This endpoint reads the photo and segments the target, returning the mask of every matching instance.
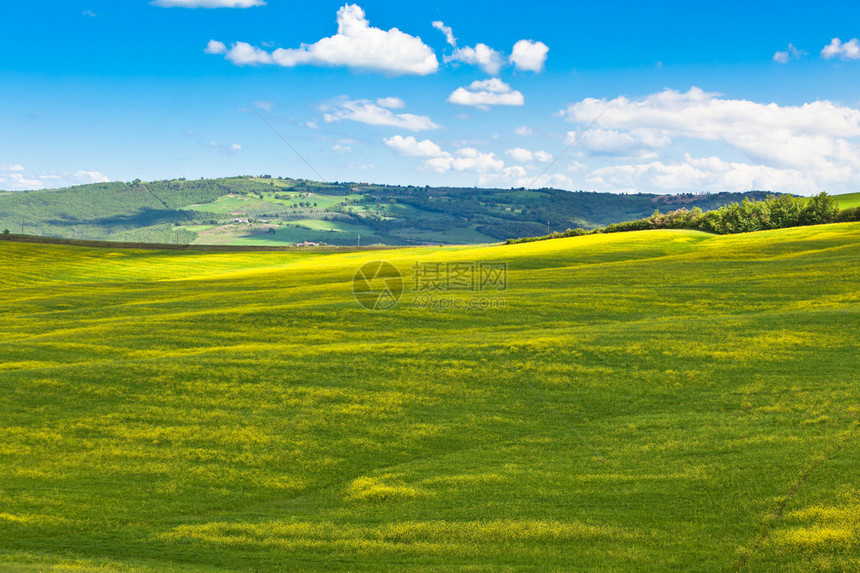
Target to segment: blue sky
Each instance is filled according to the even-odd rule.
[[[820,7],[808,2],[471,2],[399,3],[378,1],[301,3],[284,0],[57,0],[5,3],[0,52],[0,189],[21,190],[95,181],[262,174],[301,178],[400,184],[515,187],[544,186],[602,191],[667,193],[759,189],[800,193],[856,191],[860,164],[860,4],[831,1]],[[312,169],[271,130],[266,121],[298,151]]]

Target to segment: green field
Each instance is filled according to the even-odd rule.
[[[857,207],[860,207],[860,193],[850,193],[852,194],[835,195],[834,197],[837,201],[841,209],[845,209]]]
[[[0,242],[0,571],[424,570],[847,571],[860,569],[860,222],[721,236],[669,230],[587,236],[522,244],[351,252],[212,253],[105,249]],[[439,307],[421,308],[412,275],[417,265],[442,262],[457,265],[506,261],[507,290],[442,292]],[[392,310],[365,311],[352,296],[353,276],[364,263],[385,259],[403,272],[407,290]]]

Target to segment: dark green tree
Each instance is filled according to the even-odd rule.
[[[838,202],[824,191],[818,195],[814,196],[809,199],[800,214],[800,221],[802,225],[811,225],[831,223],[838,221],[839,211]]]

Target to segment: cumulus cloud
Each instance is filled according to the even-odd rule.
[[[235,42],[232,46],[225,54],[226,59],[235,65],[240,66],[250,65],[273,64],[274,62],[272,55],[268,52],[244,42]]]
[[[169,8],[173,7],[196,8],[246,8],[266,5],[265,0],[153,0],[152,4],[156,6]]]
[[[860,41],[856,38],[844,43],[838,38],[833,38],[830,44],[824,47],[821,52],[823,58],[828,59],[839,58],[843,60],[853,60],[860,59]]]
[[[453,47],[457,47],[457,41],[453,34],[453,31],[451,27],[447,26],[441,21],[432,21],[432,26],[436,29],[440,30],[446,37],[446,42]]]
[[[227,52],[227,48],[225,44],[219,41],[213,39],[208,42],[207,46],[204,50],[205,53],[215,55],[224,54]]]
[[[492,152],[482,152],[474,148],[467,147],[445,156],[427,160],[426,165],[436,171],[441,173],[453,170],[460,172],[467,171],[475,172],[479,174],[483,174],[502,171],[505,167],[504,161],[495,156]]]
[[[372,125],[390,126],[415,131],[430,130],[439,128],[429,117],[411,114],[395,114],[389,109],[368,100],[349,100],[345,98],[341,98],[321,106],[326,123],[337,122],[343,120],[349,120]]]
[[[270,64],[288,67],[303,65],[344,67],[352,69],[379,72],[390,75],[425,75],[435,73],[439,65],[436,55],[419,37],[409,35],[395,28],[386,31],[370,26],[363,10],[357,5],[346,4],[337,13],[338,31],[336,35],[324,38],[313,44],[304,44],[297,48],[286,49],[280,48],[270,52],[243,42],[235,42],[225,56],[228,60],[237,65],[266,65]]]
[[[531,136],[533,133],[533,129],[525,124],[514,129],[514,133],[520,136],[525,137]]]
[[[428,139],[419,142],[415,137],[411,136],[404,137],[399,135],[389,138],[384,139],[385,144],[397,151],[400,155],[414,157],[424,157],[429,158],[446,156],[448,154],[443,151],[439,145]]]
[[[396,136],[384,140],[387,145],[403,156],[425,158],[423,167],[441,173],[452,171],[465,172],[472,172],[480,174],[495,172],[502,172],[505,168],[505,163],[493,153],[483,152],[471,147],[465,147],[453,152],[445,151],[436,143],[428,139],[419,142],[413,137]]]
[[[392,109],[401,109],[406,107],[405,101],[399,98],[395,97],[386,97],[377,99],[377,105],[385,108]]]
[[[15,191],[37,189],[45,187],[45,183],[37,177],[24,175],[25,169],[22,165],[16,164],[12,165],[0,164],[0,190]]]
[[[433,27],[441,31],[445,34],[447,43],[455,49],[452,54],[443,58],[445,63],[454,62],[477,66],[490,75],[496,75],[501,69],[504,64],[504,57],[501,53],[482,43],[478,43],[473,47],[458,47],[456,38],[454,37],[452,28],[439,21],[432,22]]]
[[[487,186],[521,188],[525,187],[534,189],[548,187],[561,189],[572,190],[576,188],[575,184],[568,175],[560,174],[543,174],[537,177],[519,166],[514,166],[505,169],[497,173],[487,173],[479,176],[479,184],[483,186]]]
[[[789,42],[788,48],[784,51],[776,51],[773,57],[773,61],[783,64],[787,63],[792,60],[797,60],[808,53],[799,49]]]
[[[543,72],[549,49],[547,45],[540,41],[520,40],[514,45],[510,60],[517,70],[524,71],[530,71],[538,73]]]
[[[729,162],[715,156],[695,158],[686,153],[683,161],[665,162],[659,161],[643,164],[609,166],[593,170],[588,178],[589,183],[600,189],[616,191],[658,191],[681,192],[699,191],[778,190],[789,189],[795,192],[810,194],[821,190],[815,181],[799,170],[777,168],[740,162]]]
[[[468,47],[456,48],[452,54],[444,58],[444,62],[459,62],[480,67],[486,73],[492,75],[496,75],[501,69],[504,63],[503,55],[499,52],[482,43],[478,43],[475,47]]]
[[[504,160],[493,153],[479,150],[471,146],[462,147],[454,151],[447,151],[438,144],[428,139],[421,141],[412,136],[396,136],[384,139],[385,144],[402,156],[423,158],[422,168],[440,173],[456,172],[461,173],[471,173],[477,176],[478,185],[483,186],[494,185],[501,186],[524,187],[534,183],[534,175],[530,175],[526,167],[519,165],[507,165]],[[507,151],[512,160],[526,163],[535,161],[548,162],[552,160],[552,155],[543,151],[533,152],[519,148]],[[566,175],[549,175],[540,180],[539,185],[572,188],[571,180]]]
[[[230,155],[234,155],[243,149],[242,145],[237,143],[227,144],[223,144],[215,140],[211,140],[208,144],[210,148],[218,150],[225,154]]]
[[[448,101],[455,104],[469,106],[474,106],[485,110],[494,105],[520,106],[524,105],[524,97],[522,93],[512,89],[509,85],[497,78],[473,82],[468,88],[460,87],[449,96]]]
[[[630,131],[622,131],[598,128],[582,132],[568,132],[566,143],[571,143],[575,142],[580,150],[589,155],[617,157],[656,157],[658,150],[668,145],[672,141],[669,137],[654,129],[634,129]]]
[[[93,170],[81,170],[59,174],[53,173],[29,174],[25,168],[19,164],[8,165],[0,163],[0,189],[11,191],[21,191],[60,187],[83,184],[107,182],[111,180],[101,172]]]
[[[518,70],[539,72],[543,70],[549,48],[541,42],[536,42],[529,40],[520,40],[514,46],[512,55],[507,59],[502,53],[483,43],[478,43],[473,47],[458,47],[457,40],[454,36],[452,28],[439,21],[432,22],[433,27],[445,34],[447,43],[454,48],[452,54],[442,58],[445,63],[460,63],[477,66],[490,75],[496,76],[509,60]]]
[[[547,163],[553,160],[553,155],[545,151],[535,151],[535,152],[522,148],[514,148],[506,151],[506,154],[515,161],[522,163],[527,163],[535,161]]]
[[[601,128],[652,130],[668,138],[683,137],[707,141],[724,142],[755,160],[782,166],[811,166],[824,167],[839,163],[858,163],[857,149],[848,139],[860,136],[860,110],[839,105],[823,100],[796,106],[780,106],[774,103],[763,104],[745,100],[726,99],[694,87],[684,94],[670,89],[639,100],[630,100],[623,96],[609,101],[588,98],[569,107],[560,114],[575,122],[586,123],[599,116]]]
[[[709,163],[692,157],[681,161],[660,160],[635,165],[607,166],[598,175],[602,181],[622,189],[623,178],[638,180],[652,188],[679,189],[685,186],[678,181],[687,181],[691,187],[731,190],[755,188],[803,193],[826,189],[830,191],[847,190],[860,176],[860,110],[823,100],[795,106],[787,106],[726,98],[692,87],[687,93],[668,90],[634,100],[622,96],[611,100],[587,98],[562,110],[561,115],[584,126],[598,116],[600,128],[585,133],[580,142],[585,153],[608,156],[634,156],[653,160],[658,152],[676,140],[694,140],[699,144],[745,156],[746,160],[716,160],[721,152],[709,151]]]

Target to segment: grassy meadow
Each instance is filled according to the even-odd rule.
[[[0,242],[0,571],[462,570],[755,571],[848,571],[860,565],[860,222],[721,236],[669,230],[597,235],[513,245],[408,248],[387,251],[215,253],[102,249]],[[421,307],[411,279],[416,264],[506,261],[507,290],[441,293],[442,305]],[[352,296],[353,276],[366,262],[386,260],[401,270],[407,286],[397,307],[384,311],[365,310]],[[483,296],[495,303],[483,308],[470,302]]]

